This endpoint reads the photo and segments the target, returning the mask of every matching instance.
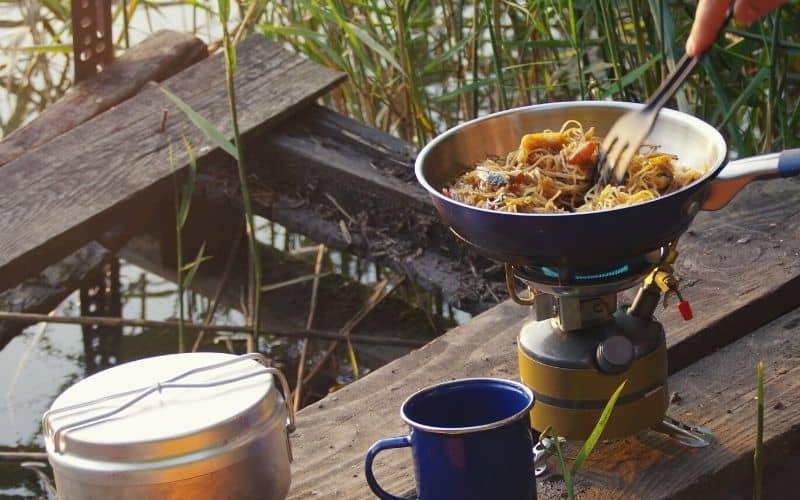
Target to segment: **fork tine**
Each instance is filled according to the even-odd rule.
[[[617,184],[621,184],[633,158],[636,153],[638,148],[634,147],[632,144],[628,143],[623,151],[622,151],[614,165],[614,179]]]
[[[618,134],[612,129],[606,137],[601,145],[598,160],[597,170],[599,177],[598,184],[602,187],[612,181],[612,175],[619,156],[619,147],[621,142]]]
[[[602,189],[608,183],[620,184],[623,180],[626,172],[635,154],[652,129],[660,110],[683,83],[697,64],[703,54],[692,57],[685,53],[643,108],[629,111],[618,118],[614,123],[601,144],[595,176],[595,185]],[[735,0],[730,0],[728,6],[725,20],[719,32],[723,31],[733,15]]]

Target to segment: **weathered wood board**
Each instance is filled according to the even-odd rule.
[[[185,136],[202,161],[212,154],[224,154],[171,103],[158,87],[153,85],[127,101],[3,167],[0,173],[0,225],[4,230],[0,236],[0,290],[12,286],[90,241],[108,227],[137,217],[139,211],[170,192],[173,176],[168,161],[167,148],[173,144],[177,163],[181,171],[188,161],[180,139]],[[244,135],[261,132],[322,94],[342,80],[342,75],[287,52],[279,46],[259,36],[253,36],[239,46],[239,62],[235,80],[241,130]],[[217,54],[168,79],[164,84],[227,136],[231,136],[222,56]],[[165,111],[167,115],[164,131],[160,130]]]
[[[207,47],[203,42],[191,34],[162,30],[146,38],[143,42],[132,47],[101,73],[72,86],[61,99],[47,108],[46,112],[12,133],[0,143],[0,167],[14,159],[83,123],[89,119],[131,97],[148,81],[161,81],[208,56]]]
[[[393,137],[319,106],[311,106],[274,131],[252,142],[250,165],[258,181],[253,187],[255,208],[260,214],[316,241],[362,256],[403,273],[416,283],[431,291],[442,293],[454,307],[475,313],[486,310],[507,296],[501,267],[468,251],[440,222],[427,194],[415,180],[413,172],[414,148]],[[237,181],[225,167],[209,181],[212,186],[235,186]],[[236,190],[227,187],[220,189],[234,199],[238,197]]]
[[[0,293],[0,310],[10,312],[46,312],[54,308],[73,291],[79,286],[81,281],[87,277],[92,271],[99,268],[108,252],[99,243],[92,242],[78,250],[57,264],[51,266],[37,276],[29,279],[15,287]],[[28,324],[23,323],[4,321],[0,321],[0,350]]]
[[[681,238],[679,246],[680,255],[676,268],[683,296],[691,302],[696,318],[688,322],[680,321],[674,296],[670,299],[668,312],[657,313],[665,321],[670,347],[670,368],[676,370],[700,359],[703,355],[734,340],[800,305],[800,182],[794,178],[752,183],[723,210],[716,212],[701,212],[687,233]]]
[[[204,43],[197,38],[181,33],[159,31],[131,48],[102,74],[77,84],[61,100],[49,107],[32,122],[0,142],[0,166],[11,156],[36,146],[91,118],[97,114],[127,98],[149,81],[165,79],[206,56],[207,51]],[[48,313],[78,287],[82,281],[101,265],[108,252],[106,246],[114,250],[125,236],[126,229],[118,227],[113,230],[115,237],[98,237],[104,243],[90,242],[61,261],[50,266],[39,275],[31,277],[15,287],[0,293],[0,309],[8,312]],[[0,349],[28,324],[13,322],[0,322]]]
[[[707,482],[740,475],[747,462],[746,443],[752,443],[752,414],[751,393],[755,383],[755,351],[769,364],[787,372],[768,378],[768,394],[779,394],[785,409],[771,412],[770,461],[779,460],[797,440],[800,418],[796,396],[787,396],[795,387],[791,365],[800,351],[794,339],[799,321],[779,320],[742,339],[749,331],[796,307],[800,297],[793,290],[798,280],[800,233],[793,216],[798,209],[789,202],[800,194],[800,184],[789,180],[749,186],[728,209],[714,214],[702,214],[682,242],[683,253],[677,266],[684,282],[684,296],[694,302],[695,320],[683,323],[676,312],[658,313],[667,332],[671,358],[688,367],[670,377],[670,383],[684,398],[670,413],[680,418],[710,426],[721,441],[705,451],[692,451],[670,445],[651,433],[597,449],[595,457],[604,457],[598,473],[593,462],[587,466],[587,475],[597,474],[605,481],[594,481],[583,489],[595,498],[619,498],[621,494],[635,498],[681,497],[700,498],[713,487]],[[508,301],[416,351],[300,412],[294,444],[296,460],[290,498],[372,498],[363,477],[362,461],[365,451],[375,439],[406,432],[398,414],[401,402],[415,390],[435,382],[462,376],[497,376],[517,379],[515,338],[527,315],[527,310]],[[385,452],[377,462],[380,480],[388,490],[403,494],[413,490],[413,474],[407,451]],[[638,463],[654,442],[661,457],[674,455],[694,480],[692,487],[677,474],[662,482],[659,461],[650,460],[648,470],[625,475],[625,468],[614,469],[606,464],[623,461]],[[626,451],[625,443],[643,440],[636,453]],[[727,349],[713,355],[719,346],[733,342]],[[771,231],[767,239],[762,231]]]
[[[577,488],[582,499],[640,498],[748,498],[752,475],[750,458],[755,434],[754,406],[755,364],[760,359],[766,360],[766,462],[768,470],[800,445],[800,395],[798,363],[800,359],[800,312],[794,312],[669,377],[670,390],[678,393],[682,400],[671,407],[669,414],[687,422],[705,425],[714,433],[718,441],[705,450],[687,449],[650,430],[617,442],[600,443],[584,468]],[[404,399],[416,390],[435,381],[464,376],[494,376],[517,379],[514,339],[521,324],[519,308],[508,302],[475,319],[468,325],[389,365],[300,412],[297,431],[293,439],[295,460],[291,498],[328,498],[373,499],[364,479],[362,463],[365,451],[374,440],[407,432],[397,410]],[[385,489],[404,495],[413,492],[413,470],[407,450],[384,452],[376,461],[376,473]],[[540,486],[540,498],[562,498],[560,486],[546,483]],[[730,496],[712,495],[723,486]]]
[[[413,150],[404,143],[324,109],[312,106],[267,137],[256,151],[264,152],[251,162],[260,184],[282,195],[266,194],[264,203],[256,203],[264,215],[320,241],[358,253],[400,269],[430,289],[438,289],[464,310],[480,311],[495,303],[495,297],[506,298],[501,269],[473,256],[442,226],[424,190],[416,182],[413,172]],[[691,231],[680,240],[681,255],[676,265],[684,296],[691,301],[706,325],[700,335],[690,337],[698,322],[677,323],[673,332],[676,345],[671,361],[675,368],[691,363],[698,342],[706,342],[710,334],[720,346],[800,303],[800,259],[800,246],[791,239],[800,230],[794,193],[798,191],[797,180],[754,183],[723,211],[698,214]],[[347,224],[352,241],[344,241],[339,225]],[[659,314],[664,317],[678,315],[674,308]],[[373,228],[384,228],[382,235]],[[339,210],[334,201],[349,214]]]

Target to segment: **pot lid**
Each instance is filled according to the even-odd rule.
[[[49,453],[84,459],[122,462],[166,459],[213,449],[245,436],[249,431],[281,409],[271,374],[264,365],[256,361],[257,355],[238,356],[221,353],[185,353],[153,357],[123,364],[95,374],[75,384],[57,398],[43,419],[46,446]]]

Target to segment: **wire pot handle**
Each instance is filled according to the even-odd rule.
[[[287,413],[287,420],[286,425],[287,435],[295,431],[295,416],[290,400],[288,383],[283,373],[275,367],[267,366],[270,362],[262,353],[248,353],[227,361],[186,371],[167,380],[152,385],[110,395],[85,402],[60,408],[48,410],[44,415],[42,421],[43,429],[46,435],[52,436],[55,453],[64,453],[64,435],[69,431],[94,425],[127,409],[151,394],[167,389],[180,388],[184,389],[213,387],[236,382],[264,374],[270,374],[279,379],[284,395],[284,403]],[[179,383],[178,381],[191,375],[224,367],[246,360],[254,360],[263,365],[263,369],[251,372],[246,374],[206,383]],[[109,411],[56,428],[52,424],[52,416],[87,407],[126,396],[134,396]],[[289,452],[291,462],[291,449]]]

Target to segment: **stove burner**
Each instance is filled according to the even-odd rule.
[[[634,286],[646,277],[649,272],[663,260],[670,250],[667,246],[641,256],[612,264],[578,268],[533,265],[519,266],[513,266],[513,272],[514,276],[534,289],[556,295],[593,296],[613,293]]]
[[[611,278],[616,278],[624,275],[630,271],[630,267],[628,264],[624,264],[616,268],[602,272],[590,274],[574,274],[573,279],[580,281],[602,281]],[[558,279],[560,275],[558,271],[551,267],[544,266],[540,268],[542,273],[546,276],[551,278]]]

